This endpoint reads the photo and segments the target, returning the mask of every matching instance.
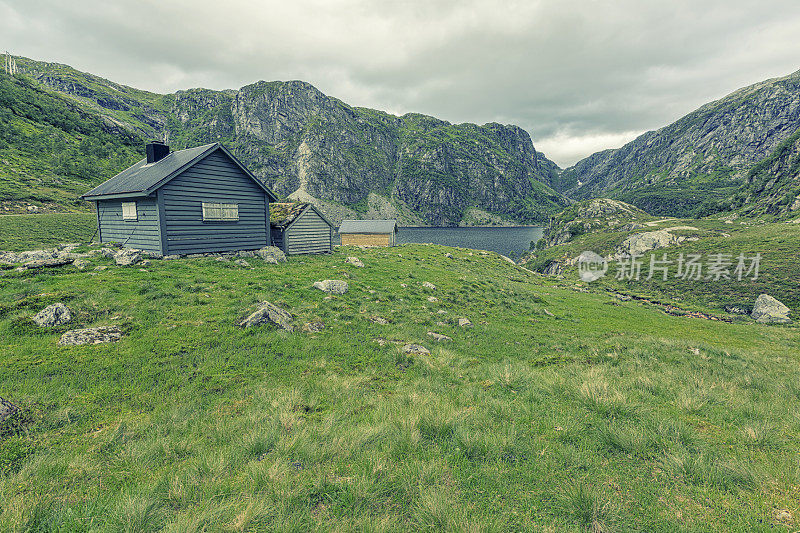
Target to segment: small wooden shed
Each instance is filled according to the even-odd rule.
[[[154,142],[146,146],[146,157],[80,197],[96,204],[99,242],[113,242],[161,255],[186,254],[257,249],[270,244],[269,203],[277,199],[274,193],[219,143],[215,143],[173,152],[164,143]]]
[[[342,245],[381,246],[394,246],[398,229],[396,220],[344,220],[339,229]]]
[[[287,254],[305,254],[328,253],[332,251],[334,225],[311,203],[271,203],[270,208],[271,233],[273,245],[281,249]]]

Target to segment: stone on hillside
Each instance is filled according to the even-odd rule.
[[[469,319],[465,318],[459,318],[458,321],[458,326],[463,327],[470,327],[473,325]]]
[[[79,270],[83,270],[90,265],[90,262],[84,259],[76,259],[73,263],[74,266]]]
[[[439,309],[437,312],[437,314],[447,314],[447,311],[444,309]]]
[[[230,258],[221,256],[216,258],[215,257],[215,261],[220,262],[230,262]]]
[[[427,288],[425,289],[435,290],[436,288],[437,287],[433,284],[427,281],[423,282],[422,283],[422,287]]]
[[[250,267],[250,263],[244,259],[238,259],[233,262],[233,263],[238,266],[248,268],[246,267]]]
[[[340,280],[325,280],[321,281],[318,281],[313,284],[313,287],[323,291],[327,293],[334,294],[345,294],[348,290],[348,283],[344,281]]]
[[[145,260],[141,262],[141,266],[146,267],[151,265],[153,263],[149,260]]]
[[[19,408],[11,402],[0,397],[0,422],[3,422],[9,419],[15,415],[19,412]]]
[[[734,305],[726,305],[724,308],[725,311],[732,314],[744,315],[748,315],[749,314],[746,309],[742,306]]]
[[[449,252],[445,254],[445,257],[448,258],[452,259],[453,257],[453,255]]]
[[[386,319],[382,317],[378,316],[374,316],[369,318],[370,321],[376,324],[383,325],[388,325],[390,322]]]
[[[431,331],[428,331],[427,334],[429,336],[435,341],[440,342],[452,341],[452,338],[448,336]]]
[[[171,255],[167,255],[163,256],[163,260],[175,260],[180,259],[181,256],[177,254],[169,254]]]
[[[0,263],[7,264],[13,264],[27,262],[31,261],[46,260],[54,258],[55,254],[51,251],[47,250],[31,250],[33,251],[13,252],[0,252]]]
[[[357,257],[352,256],[348,256],[345,262],[357,267],[364,267],[364,265],[362,261]]]
[[[406,288],[409,286],[405,283],[402,283],[400,284],[401,288]]]
[[[104,257],[109,258],[113,258],[117,251],[116,249],[107,247],[103,247],[100,251],[103,256]]]
[[[244,319],[238,322],[238,326],[246,328],[253,326],[264,324],[272,324],[291,333],[294,329],[292,323],[293,317],[291,313],[267,301],[260,303],[254,312]]]
[[[428,298],[427,296],[427,301],[433,303],[438,302],[439,300],[438,298],[433,296],[429,296]]]
[[[62,258],[50,258],[48,259],[40,259],[26,262],[22,268],[26,269],[59,267],[73,263],[74,259]]]
[[[406,354],[415,355],[430,355],[430,351],[422,345],[414,344],[407,344],[403,346],[403,350]]]
[[[104,265],[101,265],[94,268],[95,271],[100,271],[107,270],[108,267]]]
[[[774,298],[766,294],[760,294],[756,300],[750,316],[760,323],[789,323],[791,320],[788,315],[791,310],[781,302]]]
[[[114,326],[102,326],[98,327],[73,330],[68,331],[63,334],[58,342],[59,345],[73,345],[96,344],[115,342],[121,339],[122,333],[118,327]]]
[[[242,250],[237,252],[237,256],[244,258],[251,258],[256,257],[256,253],[253,251],[246,250]]]
[[[284,252],[279,248],[274,246],[267,246],[255,251],[254,254],[257,256],[270,263],[277,263],[286,262],[286,256]]]
[[[315,321],[313,322],[309,322],[304,324],[302,328],[304,332],[311,333],[317,333],[321,331],[325,328],[325,324],[320,321]]]
[[[559,261],[552,261],[543,269],[543,275],[556,276],[562,275],[564,268],[564,263]]]
[[[32,317],[33,322],[42,327],[55,327],[70,322],[73,317],[69,308],[64,304],[59,302],[46,307]]]
[[[133,265],[137,263],[141,260],[141,255],[138,250],[128,249],[122,249],[115,253],[113,257],[116,264],[120,266],[129,266]]]
[[[544,314],[551,317],[554,317],[555,315],[547,309],[545,308],[544,307],[543,312]]]
[[[642,224],[631,222],[620,227],[619,230],[622,231],[634,231],[636,230],[645,228],[646,227]]]
[[[631,235],[622,242],[617,249],[618,256],[639,256],[649,251],[661,248],[672,246],[679,243],[678,238],[666,230],[658,230],[656,231],[639,233]]]

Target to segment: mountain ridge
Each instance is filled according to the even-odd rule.
[[[529,134],[515,125],[454,123],[414,112],[399,116],[377,110],[351,106],[336,98],[328,96],[305,81],[272,82],[260,81],[233,90],[188,89],[162,95],[129,87],[64,65],[17,58],[18,70],[43,86],[91,108],[111,123],[145,138],[166,138],[175,149],[217,141],[225,143],[260,178],[282,195],[312,200],[334,219],[379,215],[395,215],[406,223],[433,225],[491,222],[516,223],[542,222],[569,202],[551,187],[559,167],[535,150]]]

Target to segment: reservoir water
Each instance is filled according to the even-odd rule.
[[[542,237],[543,227],[521,226],[519,227],[400,227],[397,236],[396,243],[431,243],[450,246],[492,251],[508,256],[518,257],[529,250],[532,242],[538,241]]]

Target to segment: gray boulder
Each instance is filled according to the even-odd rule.
[[[114,326],[101,326],[99,327],[80,329],[67,331],[61,337],[58,343],[60,345],[73,345],[96,344],[115,342],[121,339],[122,333],[118,327]]]
[[[233,262],[233,263],[238,266],[247,268],[251,266],[249,262],[244,259],[238,259]]]
[[[473,325],[469,319],[465,318],[459,318],[458,321],[458,326],[463,327],[472,327],[472,325]]]
[[[251,258],[256,257],[256,253],[252,251],[247,250],[242,250],[236,254],[240,257],[247,258]]]
[[[76,259],[73,263],[74,266],[79,270],[83,270],[89,266],[90,262],[84,259]]]
[[[631,235],[622,242],[617,249],[618,257],[627,256],[641,255],[648,251],[675,245],[679,243],[678,238],[666,230],[658,230],[656,231],[640,233]]]
[[[141,255],[138,250],[130,249],[122,249],[117,252],[113,256],[116,264],[120,266],[129,266],[133,265],[137,263],[141,260]]]
[[[265,301],[260,303],[254,312],[244,319],[238,322],[238,326],[246,328],[263,324],[272,324],[291,333],[295,329],[292,324],[293,316],[287,311],[267,301]]]
[[[23,269],[47,268],[58,267],[66,265],[73,263],[74,259],[64,258],[48,258],[46,259],[39,259],[27,262],[20,268]]]
[[[351,256],[347,257],[347,258],[345,262],[350,264],[356,267],[364,267],[364,265],[362,261],[357,257]]]
[[[0,252],[0,263],[7,264],[12,264],[53,259],[56,254],[51,250],[31,250],[33,251],[13,252]]]
[[[414,344],[407,344],[403,346],[403,350],[406,354],[415,355],[430,355],[430,351],[422,345]]]
[[[313,287],[323,291],[324,292],[332,294],[345,294],[348,290],[349,287],[347,281],[337,280],[326,280],[322,281],[318,281],[313,284]]]
[[[452,341],[452,338],[448,336],[431,331],[428,331],[427,334],[429,336],[435,341],[440,342]]]
[[[756,300],[750,316],[760,323],[788,323],[792,321],[789,317],[790,309],[780,301],[766,294],[760,294]]]
[[[255,255],[270,263],[279,263],[286,262],[286,256],[284,252],[279,248],[274,246],[268,246],[262,248],[255,251],[254,254]]]
[[[65,324],[71,321],[73,316],[69,308],[61,302],[48,306],[32,317],[32,321],[41,327],[53,327]]]
[[[430,290],[435,290],[436,288],[436,286],[434,284],[427,281],[423,281],[425,282],[422,282],[422,287],[423,287]]]
[[[101,248],[100,252],[103,256],[104,257],[109,258],[113,258],[117,252],[117,250],[113,248],[106,247],[102,247],[104,248]]]

